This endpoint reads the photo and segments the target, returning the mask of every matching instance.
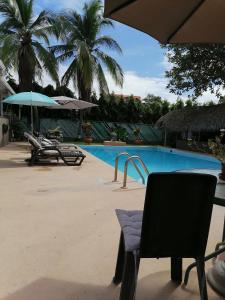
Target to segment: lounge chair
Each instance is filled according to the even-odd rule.
[[[49,139],[44,136],[44,135],[37,133],[32,135],[31,133],[25,132],[24,131],[24,135],[27,139],[30,135],[35,137],[43,146],[47,146],[52,145],[50,146],[55,146],[66,149],[71,148],[77,149],[77,146],[73,144],[66,143],[62,143],[55,139]]]
[[[57,146],[51,145],[42,145],[36,138],[29,134],[25,133],[24,135],[28,140],[32,147],[31,153],[31,157],[28,161],[29,165],[31,166],[40,161],[44,159],[55,159],[57,160],[62,159],[65,164],[69,166],[80,166],[86,156],[80,151],[75,149],[63,149]]]
[[[134,300],[140,260],[142,258],[152,258],[171,257],[171,279],[179,284],[182,282],[182,258],[194,258],[197,263],[197,267],[199,286],[201,299],[207,300],[207,292],[204,265],[204,258],[207,242],[210,224],[212,209],[212,201],[215,191],[217,179],[211,175],[184,173],[154,173],[149,175],[144,206],[144,211],[135,211],[115,210],[121,227],[121,234],[115,275],[113,281],[116,285],[122,282],[120,294],[120,300]]]

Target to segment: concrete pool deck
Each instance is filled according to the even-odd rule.
[[[0,300],[114,300],[119,299],[120,286],[113,286],[111,282],[114,272],[120,231],[114,212],[114,208],[135,209],[142,209],[144,200],[145,188],[137,183],[131,182],[127,184],[132,188],[125,190],[120,189],[121,183],[112,183],[113,173],[113,168],[87,153],[87,157],[81,167],[69,167],[62,164],[28,167],[24,160],[29,154],[24,144],[12,143],[0,150],[0,234],[1,238],[0,255],[1,274],[0,279]],[[141,261],[136,300],[187,299],[199,299],[196,271],[192,271],[189,284],[186,288],[177,286],[170,282],[170,259],[146,259]],[[221,238],[225,209],[214,206],[213,216],[208,245],[207,253],[214,249],[215,245]],[[221,299],[208,286],[209,299]],[[209,268],[213,264],[210,260],[205,267]],[[185,260],[186,266],[191,260]]]

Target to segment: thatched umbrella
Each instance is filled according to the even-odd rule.
[[[207,106],[203,106],[187,108],[171,111],[164,116],[159,119],[156,123],[156,127],[165,129],[171,132],[182,132],[186,131],[199,132],[214,132],[220,130],[221,128],[225,128],[225,104],[218,104],[220,105]]]

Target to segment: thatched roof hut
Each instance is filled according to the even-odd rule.
[[[199,132],[212,132],[219,131],[221,128],[225,128],[225,104],[221,104],[219,105],[194,107],[171,111],[164,116],[159,119],[156,123],[156,127],[165,129],[171,132],[182,132],[186,131]]]

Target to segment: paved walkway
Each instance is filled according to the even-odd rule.
[[[119,235],[119,229],[114,212],[114,208],[137,209],[142,209],[145,191],[143,187],[135,183],[130,183],[131,189],[123,190],[119,188],[121,184],[112,183],[113,169],[89,154],[81,167],[70,167],[62,165],[55,165],[28,167],[23,160],[30,156],[23,144],[12,144],[0,149],[0,234],[1,238],[0,249],[0,300],[106,300],[119,299],[119,287],[112,286],[111,281],[114,271]],[[199,299],[196,273],[193,270],[188,288],[178,287],[169,281],[170,275],[169,267],[170,263],[168,259],[155,260],[148,259],[141,262],[136,300],[189,299]],[[215,206],[213,215],[212,226],[210,234],[208,251],[213,249],[217,241],[221,239],[224,210]],[[209,299],[221,299],[209,289]],[[212,266],[210,261],[206,267]]]

